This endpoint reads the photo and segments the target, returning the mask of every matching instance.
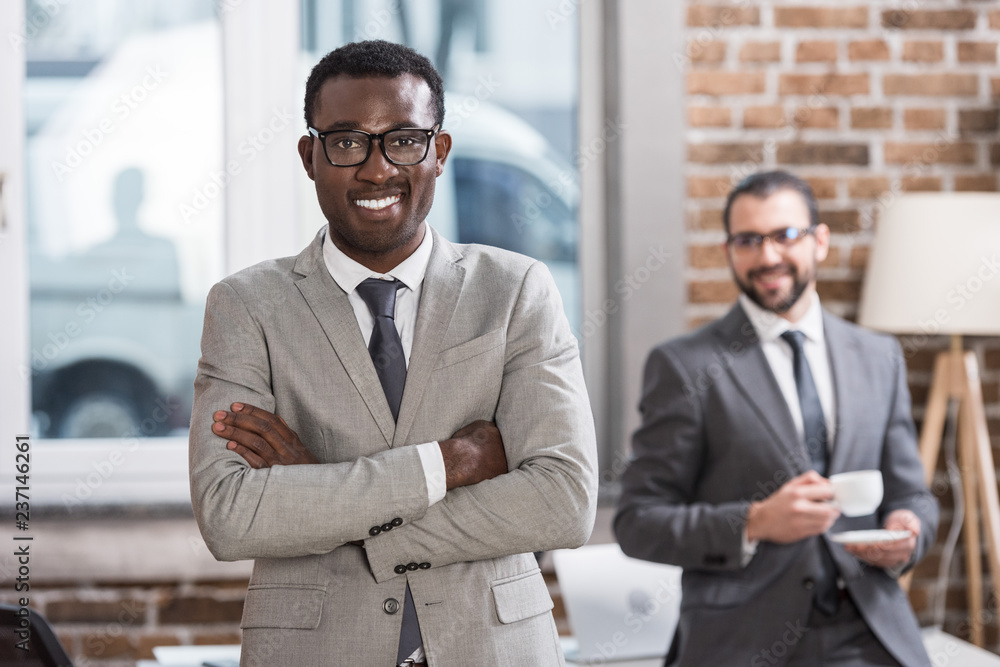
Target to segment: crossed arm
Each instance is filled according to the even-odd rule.
[[[276,413],[269,358],[283,341],[253,314],[236,288],[224,283],[214,289],[208,305],[192,427],[191,468],[193,503],[207,545],[219,559],[288,557],[328,552],[344,544],[365,539],[374,576],[380,581],[395,576],[392,567],[400,562],[430,562],[433,566],[583,543],[592,528],[596,501],[596,457],[593,427],[575,343],[562,316],[557,294],[548,274],[529,270],[506,329],[506,355],[499,399],[491,422],[473,422],[440,442],[448,491],[445,499],[429,507],[423,470],[415,447],[398,447],[339,462],[318,461],[299,434],[319,432],[305,413],[297,414],[294,430]],[[404,524],[368,540],[370,527],[400,517]]]
[[[319,464],[319,460],[305,447],[297,435],[281,417],[258,407],[241,403],[233,403],[230,411],[216,411],[213,416],[213,433],[228,440],[227,448],[243,457],[251,467],[257,469],[280,465]],[[446,470],[446,486],[448,490],[477,483],[507,472],[507,462],[500,433],[494,423],[478,420],[462,428],[449,439],[439,443]]]

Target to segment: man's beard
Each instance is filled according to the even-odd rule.
[[[808,271],[806,275],[800,277],[795,266],[791,264],[779,264],[752,270],[747,275],[747,283],[734,274],[734,280],[745,295],[762,308],[780,315],[785,313],[795,305],[808,287],[815,274],[815,267]],[[780,269],[791,276],[793,281],[791,288],[785,293],[762,294],[754,285],[754,280],[761,274],[776,270]]]

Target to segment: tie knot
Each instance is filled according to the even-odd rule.
[[[356,289],[375,318],[382,317],[394,318],[394,310],[397,290],[401,284],[398,280],[389,281],[375,278],[369,278],[360,283]]]
[[[788,330],[781,334],[781,338],[788,342],[794,352],[799,353],[803,351],[803,342],[805,338],[805,334],[801,331],[795,330]]]

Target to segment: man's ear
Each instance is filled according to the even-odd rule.
[[[436,162],[436,176],[440,176],[443,173],[444,165],[450,152],[452,144],[452,137],[447,131],[442,129],[438,133],[435,138]]]
[[[816,242],[816,256],[817,262],[821,262],[825,260],[828,254],[830,245],[830,228],[825,224],[820,222],[815,229],[814,234]]]
[[[314,176],[313,155],[313,150],[314,142],[311,134],[300,137],[297,145],[298,151],[304,168],[308,176],[311,180],[315,180]]]

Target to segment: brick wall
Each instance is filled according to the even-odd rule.
[[[721,213],[726,193],[738,179],[758,169],[785,168],[807,179],[816,191],[823,221],[833,229],[831,254],[820,269],[818,290],[826,308],[853,319],[878,211],[895,193],[919,191],[996,191],[1000,166],[1000,139],[998,135],[1000,4],[997,0],[920,0],[857,2],[826,0],[722,3],[690,0],[687,7],[686,55],[678,60],[687,78],[687,321],[692,328],[724,313],[737,295],[724,258]],[[967,339],[984,365],[983,382],[995,459],[1000,453],[1000,340]],[[918,427],[935,353],[948,345],[945,339],[904,340]],[[966,637],[964,553],[959,549],[952,566],[946,630]],[[940,545],[918,569],[911,599],[923,622],[931,622],[927,596],[939,563]],[[940,471],[934,489],[943,505],[942,540],[950,523],[950,489]],[[987,641],[998,650],[996,603],[987,594]]]
[[[178,584],[174,582],[111,584],[70,583],[65,586],[32,587],[31,605],[51,622],[60,640],[77,667],[131,667],[140,659],[153,659],[152,647],[164,645],[193,645],[238,644],[241,636],[239,626],[247,584],[246,580]],[[16,595],[0,594],[0,601],[16,604]]]

